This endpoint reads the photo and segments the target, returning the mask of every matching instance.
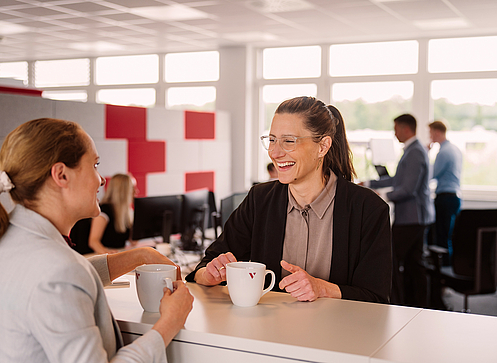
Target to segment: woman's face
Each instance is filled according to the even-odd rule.
[[[85,132],[83,136],[87,142],[88,147],[86,152],[82,157],[77,167],[70,170],[73,174],[73,182],[72,187],[74,199],[73,200],[75,205],[78,206],[78,213],[80,214],[80,218],[96,217],[100,213],[99,202],[97,196],[99,188],[104,183],[104,179],[100,175],[97,169],[99,158],[94,142]]]
[[[321,169],[319,166],[320,148],[320,144],[313,141],[312,137],[298,139],[295,150],[291,151],[285,151],[277,141],[274,147],[268,154],[276,167],[279,181],[284,184],[298,184],[303,183],[314,178],[322,179]],[[279,139],[285,136],[294,136],[298,137],[307,136],[312,136],[312,134],[304,125],[303,119],[300,115],[284,113],[280,114],[276,113],[273,118],[270,131],[270,135]]]

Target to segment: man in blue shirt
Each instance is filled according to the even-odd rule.
[[[450,264],[450,257],[452,253],[451,237],[455,219],[460,209],[461,202],[458,194],[460,191],[460,181],[462,165],[462,152],[446,138],[446,134],[447,126],[441,121],[434,121],[428,125],[430,132],[430,137],[433,143],[437,142],[441,146],[433,167],[433,178],[437,180],[435,204],[436,221],[435,222],[435,242],[437,245],[448,249],[449,253],[449,258],[444,259],[444,265]]]

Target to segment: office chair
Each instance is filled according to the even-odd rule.
[[[437,294],[431,298],[441,300],[441,287],[449,287],[464,295],[464,307],[463,312],[471,312],[468,308],[468,297],[474,295],[495,293],[497,285],[497,210],[462,210],[456,218],[452,238],[453,253],[451,266],[441,267],[443,255],[447,253],[446,249],[436,246],[428,246],[433,263],[431,267],[432,285],[432,295]]]
[[[87,218],[79,221],[74,225],[70,232],[71,241],[76,245],[72,248],[81,254],[86,254],[95,252],[89,247],[88,243],[90,231],[91,226],[92,218]]]
[[[215,211],[211,213],[211,217],[212,225],[214,229],[214,237],[216,240],[219,236],[220,235],[219,230],[220,229],[222,234],[223,229],[222,220],[222,216],[221,212],[219,212]]]

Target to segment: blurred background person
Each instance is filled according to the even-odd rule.
[[[136,192],[136,182],[134,178],[127,174],[115,174],[110,180],[107,188],[100,204],[101,213],[92,220],[88,244],[91,249],[96,253],[114,253],[125,247],[126,242],[128,239],[133,246],[137,243],[134,241],[130,240],[133,221],[133,203]]]
[[[417,122],[413,115],[404,114],[394,118],[394,127],[395,135],[399,141],[404,144],[404,152],[399,162],[394,176],[364,182],[363,185],[368,186],[374,189],[389,187],[394,189],[385,194],[387,198],[394,203],[394,222],[392,228],[392,238],[394,266],[392,296],[392,303],[420,307],[426,307],[428,303],[427,298],[427,281],[423,259],[424,233],[427,226],[433,223],[434,217],[433,205],[430,197],[429,182],[429,163],[427,151],[417,138],[416,133]]]
[[[460,150],[446,138],[447,126],[441,121],[434,121],[428,125],[432,143],[439,143],[440,147],[433,166],[433,171],[432,178],[437,181],[437,186],[435,192],[435,244],[448,249],[449,254],[444,256],[443,261],[443,265],[449,265],[452,254],[452,248],[451,237],[455,219],[460,210],[461,204],[460,196],[459,198],[462,164],[462,154]]]
[[[269,175],[269,179],[270,181],[279,179],[278,178],[278,174],[276,169],[273,163],[272,162],[267,164],[267,170]]]

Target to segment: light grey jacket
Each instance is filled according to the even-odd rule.
[[[157,331],[152,330],[131,344],[117,350],[122,344],[121,334],[113,318],[105,296],[103,285],[110,283],[106,254],[95,257],[91,262],[71,249],[56,228],[46,218],[18,204],[10,215],[10,224],[5,235],[0,240],[0,362],[5,363],[15,362],[58,363],[85,362],[166,362],[164,341]]]
[[[394,224],[401,225],[428,225],[434,222],[434,207],[430,196],[429,183],[429,161],[427,152],[417,139],[406,148],[398,164],[395,176],[392,177],[370,182],[370,187],[375,189],[385,187],[392,186],[393,190],[387,193],[388,199],[394,203]]]

